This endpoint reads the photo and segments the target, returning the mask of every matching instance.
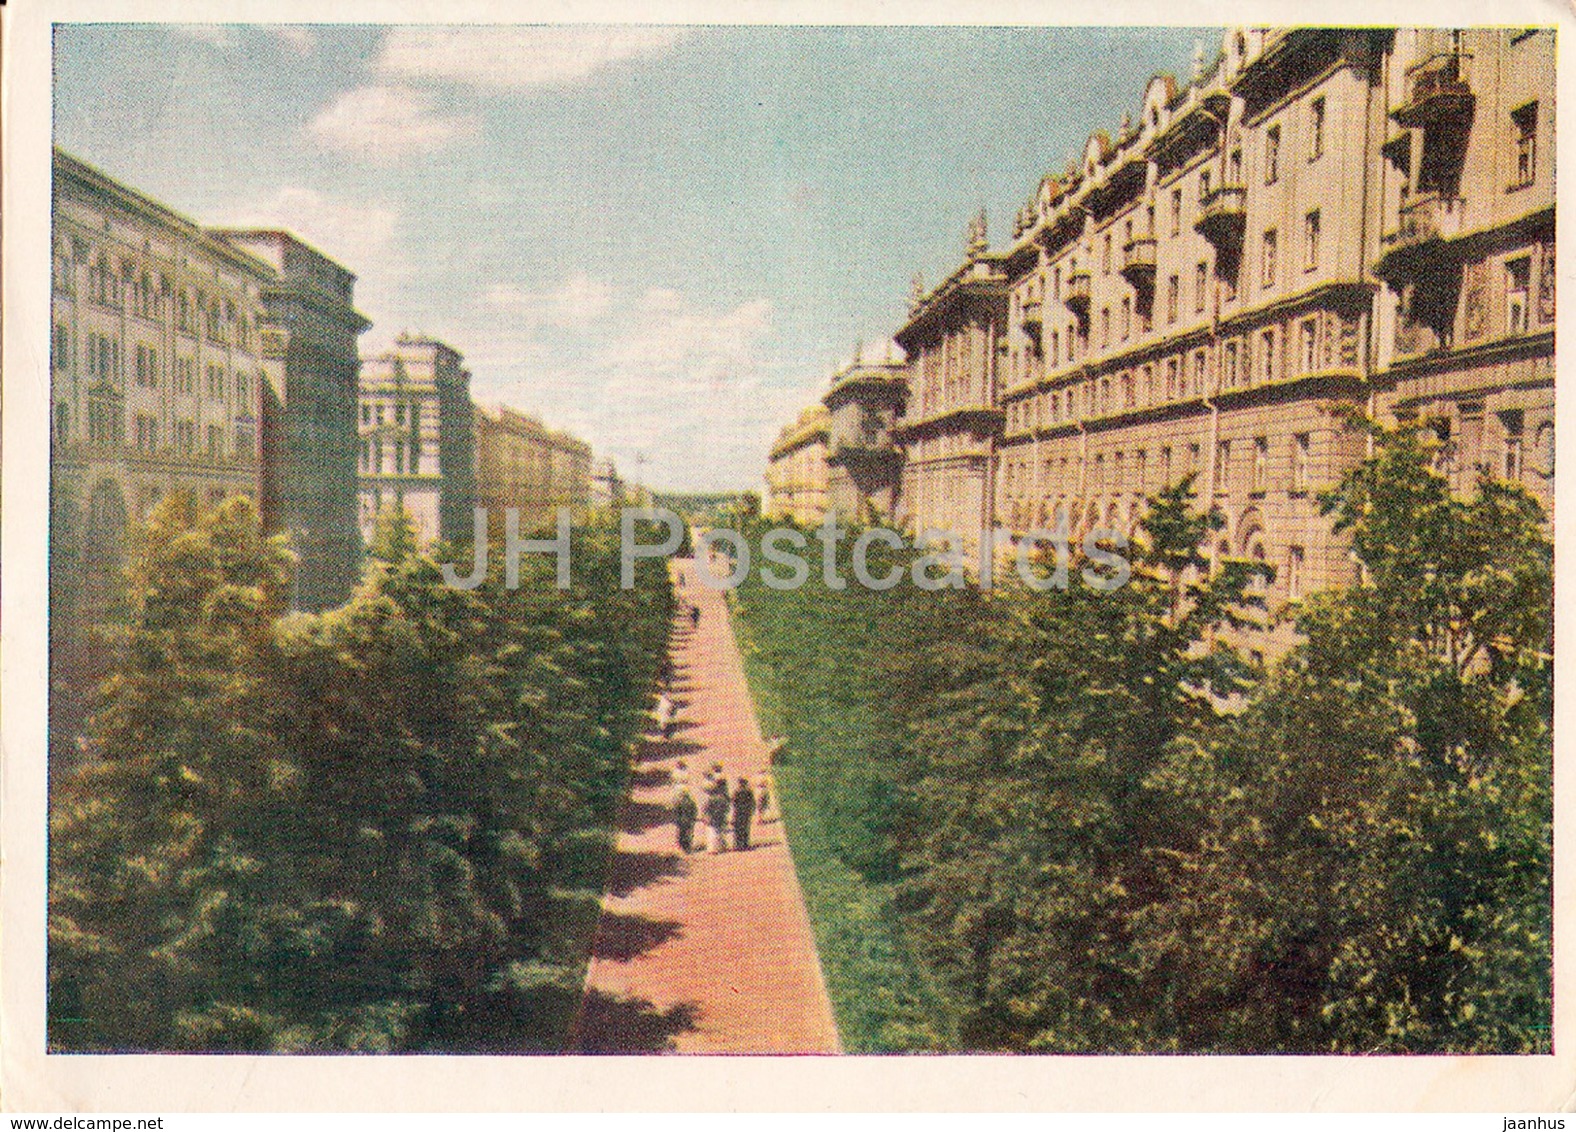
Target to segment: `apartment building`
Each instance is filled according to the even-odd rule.
[[[1389,118],[1380,149],[1385,158],[1378,272],[1389,286],[1380,314],[1385,355],[1381,405],[1392,417],[1428,423],[1444,442],[1439,464],[1459,490],[1468,490],[1481,470],[1524,485],[1552,509],[1554,458],[1553,406],[1555,291],[1554,105],[1555,35],[1551,28],[1399,29],[1384,79]]]
[[[1363,455],[1364,438],[1337,413],[1342,406],[1369,410],[1376,360],[1370,322],[1381,285],[1371,269],[1380,249],[1375,195],[1382,160],[1376,139],[1385,129],[1388,31],[1234,29],[1226,34],[1216,65],[1183,88],[1164,75],[1149,82],[1137,123],[1128,118],[1115,139],[1100,131],[1088,140],[1080,165],[1045,181],[1010,250],[1009,381],[998,487],[1003,518],[1013,529],[1049,525],[1063,513],[1076,534],[1096,527],[1132,531],[1145,496],[1185,475],[1192,475],[1200,503],[1219,508],[1226,522],[1209,554],[1262,560],[1277,568],[1270,604],[1355,579],[1355,563],[1318,508],[1317,495]],[[1263,651],[1284,648],[1284,628],[1248,646]]]
[[[260,350],[282,380],[264,386],[261,416],[263,466],[261,510],[268,529],[288,531],[297,557],[292,605],[304,610],[323,610],[346,602],[360,574],[361,540],[358,525],[357,421],[359,356],[357,338],[371,323],[354,309],[354,274],[287,232],[266,229],[214,230],[219,238],[269,264],[274,278],[261,288]]]
[[[768,487],[765,513],[768,518],[785,518],[801,525],[812,526],[820,524],[825,515],[828,502],[829,470],[828,464],[830,413],[823,404],[814,404],[804,409],[796,420],[783,429],[771,448],[766,478]]]
[[[265,293],[276,281],[269,264],[58,148],[53,155],[51,400],[52,556],[57,567],[55,615],[64,621],[100,610],[116,586],[132,532],[165,494],[184,489],[207,507],[237,494],[260,498],[263,457],[260,424],[265,389],[282,384],[282,369],[262,348],[260,327],[268,321]]]
[[[909,387],[905,409],[892,434],[906,451],[901,477],[899,519],[919,536],[930,529],[956,536],[964,553],[972,559],[977,554],[980,531],[994,525],[993,467],[1005,412],[998,399],[1000,350],[1007,328],[1009,282],[1004,257],[989,251],[984,214],[969,225],[964,262],[940,285],[926,293],[917,281],[908,319],[894,336],[909,358]]]
[[[566,506],[578,513],[590,505],[593,485],[590,447],[572,435],[548,429],[540,420],[503,405],[475,408],[476,504],[487,509],[494,532],[502,532],[506,508],[517,509],[521,532],[553,527],[558,506]]]
[[[475,491],[474,418],[469,393],[470,374],[463,366],[462,355],[452,347],[429,337],[402,334],[388,351],[362,359],[359,377],[359,455],[360,525],[363,538],[370,541],[379,514],[388,507],[402,507],[412,518],[420,545],[440,540],[464,542],[472,538]]]
[[[828,506],[837,511],[844,521],[863,525],[894,520],[903,455],[895,440],[894,430],[908,396],[907,365],[888,356],[880,362],[866,363],[857,358],[838,372],[823,402],[828,411]]]

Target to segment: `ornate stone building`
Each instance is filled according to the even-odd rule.
[[[439,539],[462,542],[472,538],[475,483],[473,410],[469,395],[470,373],[464,369],[460,353],[443,342],[403,333],[388,352],[362,359],[360,370],[360,522],[363,538],[370,539],[379,513],[387,507],[402,506],[413,520],[420,544]]]
[[[903,455],[894,438],[894,429],[907,397],[907,366],[888,357],[881,362],[867,363],[857,358],[834,376],[832,386],[823,399],[829,414],[828,437],[828,505],[846,521],[863,525],[894,520]]]
[[[827,462],[830,415],[825,406],[816,403],[802,411],[797,420],[783,429],[770,451],[770,461],[766,475],[768,490],[765,513],[769,518],[785,518],[801,525],[814,526],[821,522],[826,512],[829,477],[829,467]]]
[[[917,534],[932,530],[955,534],[971,560],[977,553],[980,530],[995,527],[995,494],[992,488],[996,441],[1001,434],[1003,410],[999,400],[1001,348],[1006,330],[1008,282],[1004,257],[989,252],[983,214],[970,225],[965,262],[937,287],[925,294],[917,278],[909,318],[894,336],[909,358],[909,387],[906,406],[893,435],[907,449],[901,476],[900,520]]]
[[[267,323],[266,291],[276,282],[270,265],[58,148],[53,155],[53,222],[51,378],[52,428],[52,559],[60,574],[55,613],[64,619],[99,609],[119,576],[131,531],[164,495],[183,488],[208,507],[236,493],[259,498],[263,458],[260,428],[264,391],[282,383],[280,362],[263,357],[261,327]]]
[[[264,387],[262,407],[262,514],[268,528],[287,530],[298,556],[294,605],[307,611],[331,608],[347,601],[359,575],[361,544],[357,521],[357,471],[358,336],[371,324],[354,309],[354,274],[288,233],[274,230],[221,230],[214,234],[269,264],[276,277],[261,289],[263,304],[260,338],[262,357],[279,362],[283,381]]]
[[[475,411],[476,504],[487,508],[493,530],[502,531],[506,507],[518,509],[521,532],[554,526],[557,507],[566,506],[579,513],[590,504],[592,492],[591,450],[584,442],[568,434],[547,429],[540,420],[502,405],[489,409],[478,406]]]
[[[1430,422],[1449,443],[1442,458],[1459,490],[1468,488],[1480,467],[1520,480],[1549,498],[1552,476],[1553,183],[1545,156],[1552,142],[1553,32],[1548,30],[1401,31],[1235,29],[1225,34],[1217,63],[1182,88],[1164,76],[1148,84],[1139,121],[1091,137],[1078,164],[1043,181],[1004,257],[1010,297],[1001,399],[1006,417],[996,481],[999,518],[1019,533],[1066,514],[1075,535],[1096,526],[1131,530],[1144,497],[1185,474],[1227,520],[1210,554],[1266,560],[1278,573],[1266,596],[1272,609],[1357,575],[1346,543],[1318,511],[1317,496],[1365,454],[1365,437],[1341,423],[1339,406]],[[1279,653],[1292,639],[1286,626],[1238,641],[1254,653]]]
[[[1555,292],[1554,199],[1554,104],[1555,36],[1551,29],[1398,30],[1385,81],[1388,120],[1380,149],[1384,156],[1378,272],[1390,287],[1380,313],[1386,351],[1382,406],[1396,417],[1429,423],[1446,443],[1440,462],[1459,490],[1469,488],[1481,468],[1529,487],[1552,510],[1554,455],[1553,405]]]

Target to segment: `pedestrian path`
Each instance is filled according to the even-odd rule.
[[[673,650],[676,723],[669,741],[648,740],[620,815],[620,829],[571,1048],[578,1052],[839,1053],[837,1033],[791,856],[779,820],[755,824],[755,845],[746,852],[680,854],[668,809],[670,769],[682,757],[697,784],[713,763],[721,763],[731,784],[743,775],[753,784],[768,762],[722,592],[699,586],[693,560],[675,561],[673,573],[685,576]],[[700,623],[692,627],[684,602],[700,607]]]

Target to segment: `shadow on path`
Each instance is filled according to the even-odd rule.
[[[605,911],[598,926],[592,953],[593,958],[626,962],[662,944],[680,933],[683,925],[675,920],[653,919],[640,915]]]
[[[680,875],[684,859],[676,852],[635,852],[619,851],[614,855],[609,872],[607,890],[613,897],[622,898],[660,879]]]
[[[577,1031],[570,1049],[571,1053],[600,1054],[658,1052],[675,1050],[675,1036],[695,1030],[697,1012],[693,1004],[681,1003],[666,1011],[660,1011],[648,1000],[640,998],[613,997],[599,990],[587,990]]]

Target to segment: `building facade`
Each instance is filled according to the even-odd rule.
[[[1430,424],[1444,443],[1440,464],[1459,491],[1469,489],[1481,469],[1528,487],[1552,513],[1554,456],[1553,402],[1555,293],[1554,196],[1554,105],[1555,37],[1552,29],[1404,29],[1397,32],[1385,87],[1389,113],[1383,142],[1384,168],[1379,273],[1388,285],[1380,316],[1387,353],[1381,404],[1393,418]]]
[[[297,556],[293,604],[300,609],[322,610],[347,601],[359,575],[362,543],[358,526],[357,411],[359,367],[357,337],[371,324],[354,309],[354,274],[288,233],[275,230],[219,230],[213,234],[270,265],[276,277],[262,288],[263,312],[259,338],[262,357],[280,363],[272,369],[283,379],[262,389],[262,514],[267,528],[288,531]]]
[[[475,493],[474,418],[469,393],[470,374],[463,366],[460,352],[431,338],[402,334],[388,351],[361,360],[359,383],[359,443],[360,525],[363,538],[370,541],[379,514],[390,507],[402,507],[409,514],[421,545],[437,540],[464,542],[472,538]]]
[[[832,387],[822,400],[828,411],[828,470],[827,503],[844,521],[863,525],[892,522],[896,515],[903,455],[893,434],[907,397],[907,366],[889,359],[868,364],[857,359],[834,375]]]
[[[1008,280],[1003,257],[989,252],[983,214],[969,226],[966,261],[936,288],[925,294],[917,281],[909,317],[894,337],[909,359],[907,403],[893,435],[906,451],[900,481],[899,520],[918,535],[930,530],[954,535],[971,561],[977,553],[980,531],[995,527],[993,473],[1004,416],[999,400],[1001,347],[1006,330]]]
[[[787,519],[800,525],[813,526],[820,524],[826,514],[829,474],[827,462],[830,414],[824,405],[816,404],[805,408],[796,420],[782,430],[770,451],[770,460],[766,475],[768,490],[765,511],[767,517]]]
[[[53,158],[52,344],[52,553],[74,592],[62,616],[98,608],[118,578],[131,531],[166,494],[188,490],[201,506],[214,506],[233,494],[260,497],[263,460],[260,421],[265,390],[282,382],[281,366],[261,349],[261,328],[267,321],[266,291],[275,281],[268,264],[57,148]]]
[[[490,409],[478,406],[475,411],[476,504],[486,508],[495,530],[501,530],[506,508],[517,508],[521,532],[554,526],[557,507],[566,506],[578,513],[590,505],[592,492],[591,449],[573,436],[546,428],[540,420],[502,405]]]
[[[1093,529],[1133,532],[1146,498],[1190,475],[1198,505],[1216,507],[1226,522],[1206,550],[1212,561],[1240,557],[1275,567],[1262,595],[1272,613],[1316,589],[1353,583],[1359,567],[1317,500],[1369,452],[1367,434],[1347,422],[1353,409],[1382,421],[1426,423],[1440,439],[1439,467],[1463,493],[1484,473],[1520,483],[1553,506],[1555,32],[1548,28],[1416,29],[1228,29],[1212,65],[1197,57],[1188,83],[1157,75],[1115,135],[1096,130],[1075,162],[1042,180],[1003,251],[988,251],[982,218],[971,227],[966,262],[936,290],[918,293],[897,339],[910,356],[906,405],[893,433],[903,457],[895,516],[913,534],[940,528],[967,538],[988,525],[1021,535],[1066,524],[1075,541]],[[1293,642],[1285,622],[1231,635],[1249,654],[1276,655]]]

